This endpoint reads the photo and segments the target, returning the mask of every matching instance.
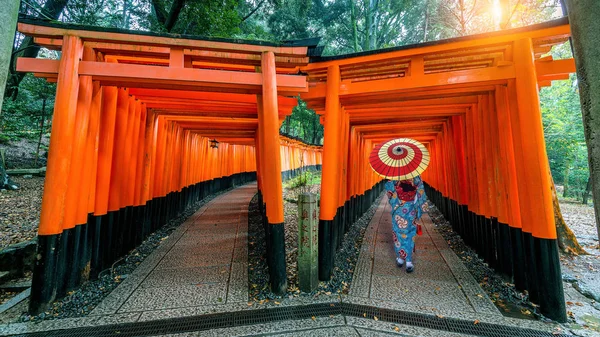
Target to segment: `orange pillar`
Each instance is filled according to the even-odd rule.
[[[281,161],[279,131],[279,125],[276,72],[275,56],[273,52],[263,52],[261,59],[261,66],[263,83],[262,88],[262,108],[258,112],[259,125],[261,125],[260,131],[264,140],[260,145],[261,155],[264,159],[265,164],[262,168],[264,173],[263,177],[263,188],[268,191],[266,201],[266,213],[269,226],[268,240],[270,241],[268,253],[271,257],[270,274],[271,288],[274,293],[279,294],[285,293],[287,286],[285,255],[283,203],[281,173]]]
[[[337,212],[339,193],[339,171],[341,153],[340,142],[341,110],[340,112],[339,90],[341,77],[340,76],[340,70],[338,65],[330,65],[327,70],[326,112],[324,116],[324,143],[323,148],[324,154],[323,159],[319,224],[319,280],[329,280],[333,267],[335,244],[333,241],[333,233],[336,229],[335,222],[335,217]]]
[[[52,131],[42,206],[40,222],[38,230],[38,249],[35,262],[29,310],[33,315],[42,312],[55,297],[55,293],[57,277],[64,277],[64,275],[56,275],[55,271],[57,259],[59,238],[64,224],[64,218],[71,160],[72,146],[71,142],[74,130],[76,115],[79,81],[78,69],[83,48],[81,39],[76,36],[63,36],[62,56],[59,65]]]
[[[540,311],[552,319],[562,322],[566,322],[566,312],[556,237],[556,230],[554,222],[554,211],[552,202],[550,172],[545,146],[537,83],[537,79],[532,40],[528,37],[514,42],[513,54],[516,77],[515,81],[519,114],[519,123],[515,126],[521,128],[522,141],[520,150],[523,152],[526,183],[520,185],[527,189],[532,202],[526,214],[522,214],[524,223],[530,221],[532,238],[528,243],[533,244],[531,264],[533,268],[532,282],[538,283]]]

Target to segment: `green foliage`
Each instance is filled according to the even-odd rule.
[[[280,129],[281,132],[287,135],[299,138],[308,143],[315,144],[322,144],[322,140],[324,133],[323,125],[320,124],[319,117],[313,110],[309,109],[304,101],[298,98],[298,105],[293,108],[291,115],[286,117],[286,119]]]
[[[5,140],[15,140],[22,137],[33,138],[39,134],[42,118],[42,107],[45,111],[45,122],[51,118],[53,108],[55,85],[48,83],[43,79],[34,77],[29,73],[21,83],[16,101],[5,97],[2,107],[2,111],[0,123],[0,129]],[[44,99],[46,102],[44,107]]]
[[[319,172],[315,172],[306,170],[296,177],[289,180],[285,185],[286,188],[295,189],[307,187],[307,186],[320,184],[321,176]]]
[[[568,186],[568,194],[580,197],[585,190],[589,173],[587,161],[587,149],[585,141],[581,115],[579,95],[576,83],[576,76],[572,75],[569,80],[561,81],[554,81],[551,87],[543,88],[540,93],[540,97],[546,146],[549,161],[552,175],[556,183]],[[553,53],[558,56],[565,56],[564,46]]]

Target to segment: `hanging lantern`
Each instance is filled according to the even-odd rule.
[[[215,139],[211,139],[213,140],[210,140],[210,147],[213,148],[217,149],[218,147],[219,142]]]

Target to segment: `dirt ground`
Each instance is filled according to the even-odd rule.
[[[21,139],[17,141],[12,141],[7,144],[0,144],[0,148],[5,150],[6,169],[25,168],[38,168],[46,165],[46,150],[49,144],[49,139],[46,135],[42,139],[42,143],[37,163],[35,163],[35,154],[37,147],[37,139]]]
[[[598,236],[595,224],[594,210],[592,205],[583,205],[577,202],[562,200],[560,206],[565,221],[574,233],[582,247],[590,254],[586,255],[574,256],[561,254],[561,264],[563,276],[563,283],[568,315],[574,323],[567,324],[576,333],[583,336],[600,336],[600,249],[598,249]]]
[[[34,177],[27,179],[20,176],[13,176],[12,180],[21,187],[17,190],[5,190],[0,193],[0,251],[10,245],[30,240],[36,237],[37,230],[39,223],[44,177]]]

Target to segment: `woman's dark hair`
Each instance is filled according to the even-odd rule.
[[[408,192],[416,190],[416,188],[413,184],[404,182],[400,182],[400,186],[401,188],[404,192]]]

